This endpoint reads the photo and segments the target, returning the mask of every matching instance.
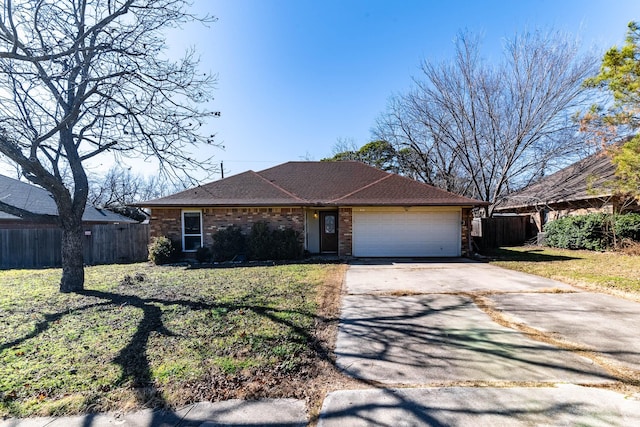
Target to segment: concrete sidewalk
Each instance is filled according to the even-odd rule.
[[[473,388],[469,387],[351,390],[338,391],[329,394],[324,403],[318,427],[423,426],[557,426],[624,427],[640,425],[640,400],[626,399],[620,394],[605,390],[594,389],[571,385],[563,385],[553,388]]]
[[[191,405],[174,412],[146,410],[122,415],[118,414],[102,414],[56,418],[52,417],[42,418],[12,419],[0,421],[0,427],[112,427],[116,426],[131,427],[203,427],[226,426],[269,426],[302,427],[308,424],[305,401],[290,399],[266,399],[257,401],[232,400],[214,403],[208,402],[203,402]]]

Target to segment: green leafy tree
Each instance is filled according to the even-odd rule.
[[[382,140],[376,140],[368,143],[357,149],[348,149],[341,151],[335,153],[333,157],[322,159],[322,161],[344,161],[352,160],[361,162],[385,171],[398,172],[400,168],[399,161],[400,158],[399,154],[389,142]]]
[[[640,126],[640,24],[636,22],[629,23],[625,44],[620,48],[614,46],[606,52],[603,58],[599,74],[585,81],[585,86],[599,89],[609,95],[605,105],[601,104],[594,105],[590,111],[583,117],[583,130],[590,131],[605,142],[622,137],[625,142],[609,147],[609,151],[616,166],[616,174],[618,178],[616,189],[621,193],[631,194],[640,199],[640,136],[636,132]]]
[[[397,153],[394,147],[389,142],[382,140],[377,140],[368,143],[359,149],[358,153],[361,160],[365,163],[380,169],[387,171],[397,171]]]

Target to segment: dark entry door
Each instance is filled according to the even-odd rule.
[[[338,235],[337,231],[338,217],[338,213],[335,211],[320,211],[320,246],[321,252],[338,252]]]

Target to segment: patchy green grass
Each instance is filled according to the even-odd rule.
[[[314,331],[322,286],[344,267],[337,265],[308,264],[220,269],[191,269],[134,264],[86,267],[86,291],[80,294],[60,294],[57,289],[61,273],[58,269],[0,271],[0,416],[60,415],[118,409],[123,410],[145,407],[173,407],[195,401],[240,397],[299,397],[304,391],[304,380],[314,375],[313,366],[318,355],[315,348]]]
[[[640,296],[640,256],[635,256],[612,252],[577,251],[561,249],[533,247],[511,247],[498,249],[489,254],[493,259],[492,264],[565,282],[571,284],[608,291],[633,293]]]

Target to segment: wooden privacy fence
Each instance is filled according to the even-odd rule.
[[[514,246],[523,245],[527,239],[527,229],[529,221],[529,216],[502,216],[504,217],[480,218],[474,218],[472,224],[472,236],[475,244],[481,249],[493,248],[503,246]]]
[[[149,224],[107,224],[85,226],[84,249],[84,263],[90,265],[138,262],[147,260],[148,256],[149,230]],[[0,268],[30,268],[57,267],[61,266],[61,230],[56,228],[44,228],[40,229],[0,229]]]

